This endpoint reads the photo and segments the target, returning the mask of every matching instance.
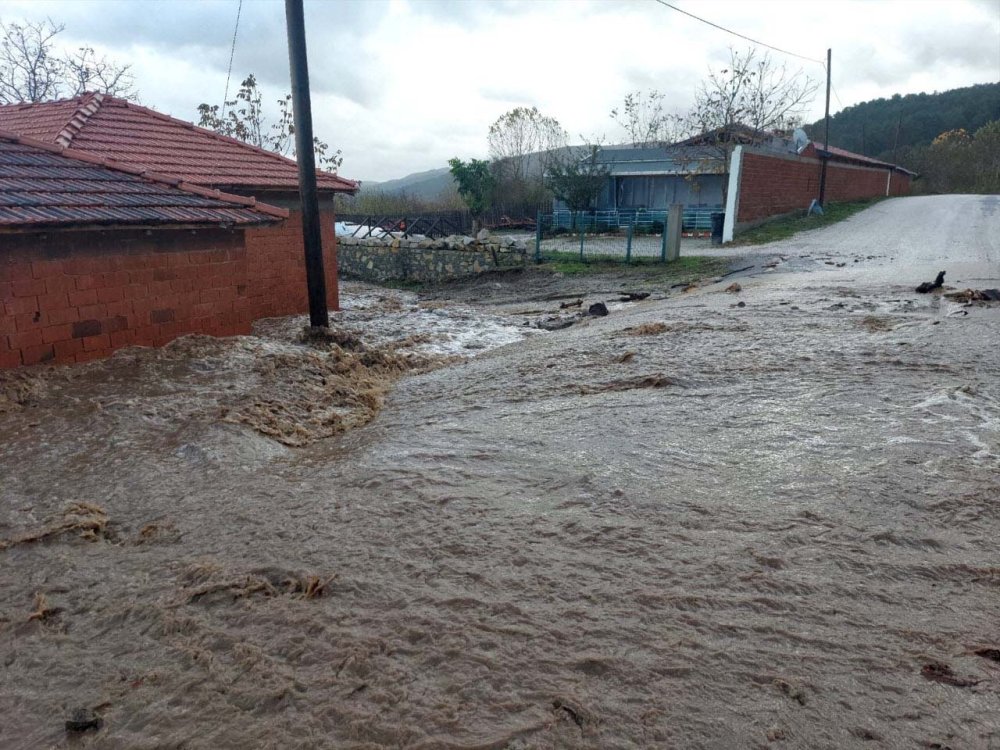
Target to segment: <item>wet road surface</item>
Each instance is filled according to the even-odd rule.
[[[762,263],[737,294],[724,291],[731,279],[669,298],[613,305],[611,315],[502,346],[456,364],[398,381],[376,419],[363,427],[293,448],[219,416],[270,383],[249,365],[296,349],[279,325],[255,338],[177,346],[175,353],[130,355],[22,386],[23,405],[0,415],[0,540],[19,540],[48,528],[52,535],[0,549],[0,747],[628,748],[639,747],[1000,747],[1000,573],[995,552],[1000,526],[1000,310],[912,292],[929,267],[1000,287],[996,248],[1000,219],[987,196],[958,202],[983,224],[981,236],[915,251],[911,264],[866,212],[848,222],[872,222],[849,243],[840,245],[836,227],[755,251]],[[478,311],[498,344],[525,315],[509,304]],[[62,725],[77,706],[97,710],[103,727],[71,740]],[[375,315],[348,314],[345,323],[384,332]],[[414,305],[407,296],[385,291],[381,306]]]

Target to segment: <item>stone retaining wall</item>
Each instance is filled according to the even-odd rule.
[[[370,238],[360,239],[342,236],[338,238],[338,267],[341,274],[376,282],[399,281],[436,282],[473,276],[486,272],[526,266],[528,252],[524,242],[480,233],[477,238],[457,236],[434,240],[423,239],[389,238],[382,239]]]

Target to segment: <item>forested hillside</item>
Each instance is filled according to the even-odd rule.
[[[990,121],[1000,119],[1000,83],[976,85],[932,94],[895,95],[889,99],[877,99],[849,107],[831,116],[830,141],[832,145],[869,156],[891,159],[894,148],[898,151],[901,147],[928,145],[939,135],[945,132],[960,129],[973,133]],[[821,120],[805,127],[810,138],[822,142],[824,138],[824,122]]]

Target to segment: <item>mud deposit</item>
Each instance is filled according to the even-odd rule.
[[[5,380],[0,414],[0,747],[199,748],[707,748],[1000,747],[1000,572],[995,543],[1000,533],[1000,309],[957,306],[902,286],[822,285],[806,275],[794,286],[742,279],[738,299],[717,285],[621,305],[562,331],[524,337],[525,305],[484,309],[357,289],[339,320],[340,342],[298,342],[301,321],[272,321],[253,336],[232,340],[188,339],[157,352],[125,352],[106,363]],[[533,301],[538,315],[559,312],[555,301]]]

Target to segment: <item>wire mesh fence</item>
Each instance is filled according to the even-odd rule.
[[[641,260],[667,262],[668,211],[653,211],[640,209],[584,212],[558,211],[549,214],[540,213],[536,221],[535,260],[574,257],[585,262],[615,260],[628,263]],[[697,206],[684,209],[681,232],[690,235],[709,234],[712,229],[712,214],[721,212],[721,206]]]

